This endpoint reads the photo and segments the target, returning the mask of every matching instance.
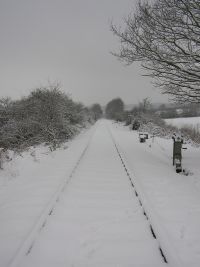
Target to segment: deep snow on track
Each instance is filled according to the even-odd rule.
[[[112,140],[105,125],[105,121],[100,121],[90,143],[87,151],[81,161],[70,182],[65,189],[55,209],[34,245],[30,253],[22,260],[21,267],[68,266],[95,266],[99,267],[108,266],[145,266],[160,267],[166,265],[159,251],[157,240],[153,237],[149,227],[149,223],[146,218],[136,196],[133,191],[128,178],[121,163]]]
[[[60,149],[48,155],[38,154],[35,161],[31,160],[27,153],[23,154],[23,158],[17,160],[9,170],[14,171],[18,165],[18,173],[10,179],[6,174],[6,168],[0,175],[0,267],[8,267],[12,261],[15,267],[66,267],[70,266],[119,267],[159,267],[163,266],[184,267],[198,267],[200,260],[200,180],[200,170],[199,165],[200,153],[199,149],[190,147],[183,153],[183,167],[188,170],[189,176],[176,173],[172,166],[172,141],[160,138],[149,139],[146,143],[141,144],[138,140],[138,133],[131,131],[126,127],[106,120],[101,120],[87,132],[77,137],[69,144],[67,149]],[[45,216],[45,208],[60,185],[64,186],[54,206],[54,210]],[[40,231],[33,231],[42,215],[44,223]],[[169,263],[165,264],[158,247],[161,247]],[[134,181],[134,189],[125,170],[127,167]],[[171,264],[170,256],[175,256],[181,264]],[[153,236],[149,225],[153,226],[157,239]],[[18,254],[24,243],[26,249]],[[148,215],[149,221],[144,215],[144,208]],[[122,154],[124,163],[119,158]],[[139,195],[134,194],[136,188]],[[24,242],[30,239],[34,242]],[[166,239],[171,247],[167,246]]]
[[[13,160],[4,166],[4,170],[0,174],[0,267],[8,267],[12,261],[17,262],[16,257],[19,253],[20,249],[27,244],[24,244],[30,236],[37,225],[39,219],[44,215],[44,211],[57,190],[63,182],[67,181],[82,152],[87,145],[91,135],[95,129],[95,126],[90,129],[82,133],[73,140],[68,142],[60,149],[50,153],[47,148],[42,146],[23,153],[22,156],[14,157]],[[30,156],[34,151],[34,157]]]
[[[199,267],[200,259],[200,177],[200,169],[199,165],[200,155],[200,149],[187,145],[187,150],[183,150],[183,166],[189,175],[177,174],[172,165],[172,151],[173,141],[169,139],[165,139],[157,137],[151,138],[145,143],[139,143],[138,133],[135,131],[130,131],[127,127],[114,123],[112,125],[112,132],[125,157],[129,167],[140,185],[143,191],[150,201],[159,218],[159,222],[166,231],[174,249],[174,252],[181,261],[183,266],[188,267]]]

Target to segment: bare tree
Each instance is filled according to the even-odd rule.
[[[155,84],[161,88],[164,94],[169,94],[174,101],[196,103],[200,102],[200,0],[157,0],[152,4],[142,1],[138,2],[137,10],[134,14],[130,14],[125,20],[125,29],[119,28],[111,24],[111,29],[115,35],[119,37],[121,45],[120,53],[114,54],[124,61],[130,64],[136,61],[140,61],[142,65],[147,71],[147,75],[154,78]]]

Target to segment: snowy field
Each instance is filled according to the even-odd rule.
[[[165,122],[168,124],[178,127],[178,128],[186,126],[194,127],[200,131],[200,117],[191,117],[187,118],[179,118],[169,119],[165,119]]]
[[[176,173],[172,165],[172,140],[158,138],[148,139],[146,143],[139,143],[137,133],[122,125],[101,119],[95,126],[81,134],[58,150],[51,153],[45,148],[41,147],[25,152],[4,166],[4,170],[0,172],[0,216],[1,220],[0,235],[0,267],[66,267],[70,266],[83,267],[159,267],[163,266],[178,267],[198,267],[200,260],[200,170],[199,164],[200,150],[188,145],[188,149],[183,151],[183,168],[187,170],[187,175]],[[162,249],[168,265],[164,261],[159,249]],[[151,226],[156,237],[152,235]]]

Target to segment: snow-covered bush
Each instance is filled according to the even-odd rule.
[[[180,129],[181,132],[185,138],[185,140],[186,138],[189,142],[190,140],[196,144],[200,145],[200,133],[198,129],[196,127],[192,126],[185,126],[181,128]]]
[[[1,127],[0,132],[0,146],[4,148],[10,149],[21,148],[29,146],[33,144],[41,143],[40,142],[41,138],[41,128],[39,124],[38,123],[24,120],[22,121],[16,121],[12,119],[8,121],[8,123]]]
[[[151,134],[155,136],[163,137],[167,138],[171,138],[174,133],[180,134],[184,136],[184,140],[195,145],[199,146],[200,144],[200,133],[198,129],[194,127],[190,126],[185,126],[181,128],[177,128],[177,127],[171,125],[167,125],[164,120],[152,114],[140,114],[139,118],[140,124],[139,132],[140,131],[148,132]]]
[[[35,144],[45,143],[54,149],[60,143],[70,138],[80,130],[89,120],[89,114],[88,109],[84,107],[81,103],[76,103],[64,93],[60,89],[58,85],[41,88],[35,90],[28,96],[16,101],[8,101],[0,100],[0,121],[1,125],[0,130],[0,147],[7,149],[15,149],[22,150]]]

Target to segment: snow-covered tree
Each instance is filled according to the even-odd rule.
[[[105,113],[106,111],[106,117],[110,119],[119,120],[123,120],[124,106],[124,102],[119,98],[117,98],[112,100],[107,104],[106,108]]]
[[[94,103],[90,109],[92,113],[92,115],[95,121],[102,117],[103,113],[102,109],[100,105],[101,104],[96,103],[95,105]]]
[[[147,70],[146,74],[154,78],[155,84],[161,88],[164,94],[168,94],[176,101],[198,103],[200,102],[200,0],[156,0],[154,1],[140,1],[137,6],[137,10],[126,18],[124,30],[113,25],[111,27],[114,34],[120,38],[121,48],[119,53],[113,53],[118,57],[129,64],[137,61],[141,62],[142,66]]]
[[[44,88],[39,88],[35,90],[28,96],[16,101],[5,101],[3,98],[0,102],[0,148],[18,148],[22,149],[31,145],[38,144],[44,142],[50,144],[55,148],[57,144],[70,138],[87,119],[88,113],[84,106],[80,103],[76,103],[64,93],[60,89],[59,85],[54,85]]]

